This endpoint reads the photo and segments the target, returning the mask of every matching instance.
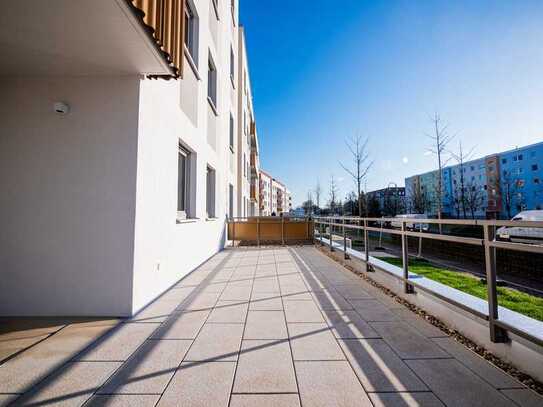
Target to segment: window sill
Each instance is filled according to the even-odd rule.
[[[229,146],[229,148],[232,154],[236,153],[235,152],[233,146]]]
[[[199,74],[199,72],[195,62],[194,61],[190,52],[186,46],[185,44],[184,47],[184,54],[195,76],[198,81],[201,81],[201,77]]]
[[[197,223],[195,222],[198,222],[199,218],[177,218],[176,220],[176,224]]]
[[[220,20],[219,14],[217,1],[213,0],[212,0],[213,6],[215,13],[217,21],[221,21]]]
[[[218,112],[216,107],[212,99],[208,96],[207,98],[209,106],[210,106],[215,116],[218,116]]]
[[[218,220],[218,218],[216,217],[209,217],[211,218],[206,218],[206,222],[214,222]]]

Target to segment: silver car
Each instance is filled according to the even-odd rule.
[[[518,243],[526,243],[543,245],[543,228],[535,227],[516,227],[502,226],[496,232],[497,240],[508,241]],[[529,210],[520,212],[519,214],[512,218],[512,221],[543,221],[543,210]]]

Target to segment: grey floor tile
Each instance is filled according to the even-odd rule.
[[[231,398],[230,407],[252,407],[256,406],[263,407],[300,407],[299,398],[299,394],[233,394]]]
[[[396,354],[392,350],[382,339],[363,339],[359,340],[347,340],[339,342],[354,370],[366,391],[371,392],[423,391],[429,390],[424,384]]]
[[[100,394],[161,394],[188,350],[193,341],[189,340],[149,340],[126,362],[122,366],[108,381],[99,391]]]
[[[411,368],[426,384],[434,394],[448,406],[499,407],[511,406],[511,402],[497,390],[481,379],[455,359],[427,359],[425,360],[408,360],[406,362]]]
[[[539,407],[543,406],[543,396],[540,395],[529,389],[505,389],[500,391],[520,406],[525,407]]]
[[[453,356],[468,368],[488,382],[493,386],[497,388],[521,388],[526,387],[510,376],[464,346],[451,338],[435,338],[432,340],[436,343],[448,353]]]
[[[282,299],[280,295],[276,293],[263,292],[259,293],[253,292],[251,297],[251,301],[249,305],[249,310],[271,310],[283,310],[283,303]]]
[[[16,406],[37,406],[44,405],[67,406],[77,406],[84,403],[121,364],[120,362],[73,362],[65,365],[15,402]]]
[[[451,356],[429,339],[419,334],[412,328],[408,325],[402,322],[374,322],[369,323],[396,352],[402,359],[433,358],[446,358]]]
[[[283,299],[283,300],[288,301],[299,301],[297,300],[306,301],[313,301],[313,297],[312,297],[310,292],[306,290],[302,290],[304,291],[298,291],[287,294],[282,293],[281,295]]]
[[[135,316],[127,320],[127,322],[142,322],[159,323],[165,321],[176,309],[182,301],[174,300],[160,300],[159,302],[153,303],[144,309]]]
[[[10,339],[0,340],[0,361],[1,361],[45,339],[49,337],[49,334],[45,334],[43,335],[36,335],[32,337],[16,339]]]
[[[159,399],[160,395],[94,395],[85,405],[85,407],[154,407]]]
[[[335,290],[325,290],[321,291],[316,291],[312,293],[312,295],[318,307],[322,310],[353,310],[353,306],[346,300]]]
[[[297,379],[299,384],[301,400],[304,407],[347,407],[372,406],[369,399],[347,361],[329,361],[321,362],[295,362]]]
[[[78,356],[75,360],[90,361],[104,361],[125,360],[158,328],[160,324],[152,323],[139,323],[135,324],[129,323],[121,325],[93,344],[93,347],[83,354]]]
[[[241,324],[206,324],[203,327],[184,360],[188,361],[236,361],[238,356],[244,326]]]
[[[239,359],[238,366],[234,383],[234,392],[239,393],[268,393],[297,392],[297,388],[293,364],[289,345],[287,340],[282,341],[272,340],[244,340],[242,346],[242,352]]]
[[[327,325],[323,323],[302,323],[296,324],[289,323],[288,326],[294,360],[344,360],[345,356]]]
[[[209,310],[213,308],[217,301],[221,293],[198,293],[191,296],[185,300],[177,307],[176,311],[188,311],[205,310]]]
[[[287,339],[288,337],[284,313],[283,311],[249,311],[244,335],[244,339]]]
[[[396,315],[391,312],[389,308],[388,308],[380,302],[376,300],[348,300],[353,305],[354,309],[358,312],[363,319],[369,322],[380,321],[378,322],[387,321],[394,321],[399,319]]]
[[[66,327],[52,336],[6,362],[0,367],[0,393],[20,393],[52,371],[53,369],[72,358],[79,352],[86,348],[96,340],[113,328],[117,321],[97,321],[90,323],[73,324]]]
[[[236,362],[207,362],[203,363],[191,362],[184,362],[174,376],[159,402],[157,407],[176,407],[180,406],[201,407],[227,407],[236,365]]]
[[[367,322],[362,319],[356,311],[328,311],[324,313],[324,315],[326,321],[336,338],[352,339],[357,338],[379,338],[380,336]]]
[[[361,284],[349,284],[347,285],[339,285],[335,287],[336,291],[346,299],[350,300],[363,299],[373,299],[373,296],[364,289]]]
[[[249,302],[247,301],[229,301],[219,300],[218,302],[212,311],[207,321],[209,323],[244,323],[246,319]]]
[[[427,392],[413,393],[407,393],[370,393],[369,396],[375,407],[444,407],[443,403],[432,393]]]
[[[274,292],[279,293],[279,284],[278,279],[274,276],[270,277],[260,277],[255,279],[253,286],[253,292]]]
[[[288,300],[284,302],[285,311],[287,322],[325,322],[321,312],[313,301],[294,301]]]
[[[222,293],[220,298],[221,300],[240,301],[240,300],[245,301],[249,301],[251,294],[251,290],[252,290],[251,286],[239,286],[237,287],[227,287]]]
[[[7,407],[15,401],[18,396],[19,395],[11,394],[0,394],[0,407]]]
[[[407,323],[415,329],[419,333],[424,336],[429,338],[442,337],[448,337],[448,335],[444,332],[424,319],[423,317],[417,314],[406,308],[398,308],[394,309],[391,309],[392,312],[399,316],[401,320]]]
[[[194,339],[197,335],[211,311],[209,310],[204,310],[202,311],[189,311],[177,313],[174,314],[153,333],[152,338],[157,339]]]

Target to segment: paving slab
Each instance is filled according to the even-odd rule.
[[[120,362],[73,362],[67,364],[63,369],[50,376],[30,391],[15,401],[15,405],[20,406],[35,406],[44,405],[67,406],[75,406],[82,405],[102,384],[121,364]]]
[[[378,338],[381,336],[365,321],[364,321],[356,311],[325,311],[324,317],[332,332],[336,338],[352,339],[359,338]]]
[[[302,290],[304,291],[294,291],[288,294],[282,293],[281,295],[284,301],[314,301],[313,297],[312,297],[310,292],[306,290]]]
[[[335,288],[338,293],[346,299],[350,300],[363,299],[371,299],[375,298],[365,290],[364,290],[361,283],[356,283],[358,284],[337,285]]]
[[[394,352],[382,339],[361,339],[359,340],[343,340],[339,342],[356,374],[367,392],[426,391],[429,389]]]
[[[365,321],[372,322],[395,321],[400,318],[390,311],[390,309],[377,300],[348,300],[353,306],[354,308]]]
[[[244,339],[287,339],[288,337],[284,313],[283,311],[249,311],[247,318],[247,321],[244,334]]]
[[[67,318],[42,317],[36,318],[23,317],[19,318],[0,317],[0,342],[4,342],[8,340],[25,339],[30,339],[41,336],[51,334],[68,325],[73,323],[86,322],[91,322],[93,319],[77,318],[73,319]]]
[[[427,338],[431,338],[448,337],[448,335],[444,332],[424,319],[423,317],[417,314],[406,308],[395,308],[390,310],[397,315],[403,321],[407,323],[415,329],[419,333]]]
[[[52,336],[6,362],[0,368],[0,393],[21,393],[50,373],[56,368],[69,360],[114,327],[117,322],[113,320],[106,320],[86,323],[73,324],[66,327]]]
[[[244,323],[246,319],[249,302],[247,301],[233,301],[219,300],[212,311],[207,321],[209,323]]]
[[[159,399],[160,395],[94,395],[85,405],[85,407],[131,407],[135,406],[140,407],[154,407]]]
[[[164,390],[167,384],[175,372],[192,343],[192,340],[148,340],[121,367],[98,392],[100,394],[161,394]]]
[[[520,406],[525,407],[541,407],[543,404],[543,396],[540,395],[529,389],[504,389],[500,392],[516,403]]]
[[[298,394],[233,394],[231,398],[230,407],[252,407],[256,406],[263,407],[300,407],[299,396]]]
[[[353,310],[353,306],[335,290],[325,290],[321,291],[315,291],[311,293],[318,307],[322,310]]]
[[[164,300],[160,299],[156,302],[151,304],[137,314],[133,317],[126,320],[126,322],[153,323],[159,323],[165,321],[176,309],[181,301],[175,300]],[[189,290],[193,290],[192,286]]]
[[[258,277],[260,278],[255,278],[253,286],[253,292],[275,292],[279,293],[279,280],[275,277]]]
[[[496,388],[524,388],[525,386],[475,353],[465,347],[451,338],[435,338],[432,340],[436,343],[448,353],[454,357],[472,371]]]
[[[228,407],[229,399],[236,363],[234,362],[183,362],[178,370],[175,374],[159,402],[156,407],[176,407],[180,406],[203,407]]]
[[[447,358],[451,356],[429,339],[421,335],[406,323],[400,322],[371,322],[370,324],[399,356],[403,359],[432,358]]]
[[[300,391],[300,395],[303,407],[347,407],[370,406],[372,405],[368,397],[347,361],[300,361],[295,363],[296,370]]]
[[[17,339],[8,339],[0,340],[0,362],[12,356],[49,337],[50,334],[45,334],[43,335],[36,335],[32,337],[23,338]]]
[[[235,378],[233,391],[236,393],[273,393],[298,392],[297,388],[295,375],[290,348],[287,340],[244,340],[242,344],[242,350],[239,360]]]
[[[227,287],[222,293],[220,299],[223,300],[245,301],[249,301],[251,296],[252,286],[234,286],[232,287]]]
[[[280,295],[274,292],[253,292],[251,296],[251,301],[249,305],[249,310],[261,310],[259,311],[268,310],[270,311],[275,310],[283,310],[283,303],[282,299]]]
[[[300,322],[325,322],[321,312],[313,301],[297,301],[285,300],[284,305],[286,317],[287,322],[291,323]]]
[[[294,360],[345,360],[345,356],[342,351],[327,325],[323,323],[289,323],[288,327]]]
[[[236,361],[238,356],[244,327],[243,324],[205,324],[193,344],[191,348],[186,356],[185,361]]]
[[[154,331],[152,338],[157,339],[195,339],[197,335],[211,311],[209,310],[205,310],[201,311],[193,311],[179,312],[174,314],[164,323]]]
[[[417,375],[421,378],[434,394],[448,406],[498,407],[511,406],[511,401],[456,360],[452,359],[427,359],[423,360],[408,360],[406,362]]]
[[[413,393],[404,392],[400,393],[370,393],[369,396],[375,407],[444,407],[444,405],[433,393],[427,392],[421,392]]]
[[[161,325],[157,323],[125,323],[120,325],[103,337],[98,340],[88,349],[84,353],[77,356],[74,360],[87,361],[122,361],[127,360],[130,355]]]

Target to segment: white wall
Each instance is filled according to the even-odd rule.
[[[136,154],[139,80],[135,77],[91,77],[65,78],[5,78],[0,81],[0,200],[1,231],[0,236],[0,315],[128,315],[131,311],[131,283],[136,176]],[[72,111],[66,116],[55,115],[52,104],[57,101],[67,101]]]

